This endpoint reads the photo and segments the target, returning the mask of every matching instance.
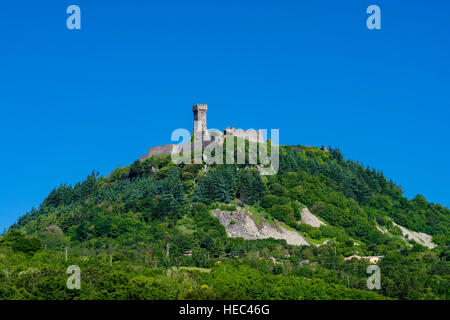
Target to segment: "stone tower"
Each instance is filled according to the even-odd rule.
[[[197,132],[206,132],[207,130],[207,121],[206,116],[207,108],[207,104],[196,104],[193,106],[194,120],[194,134]]]

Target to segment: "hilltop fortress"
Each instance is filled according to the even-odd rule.
[[[201,135],[206,138],[203,142],[203,147],[204,147],[211,143],[210,136],[209,132],[207,128],[207,112],[208,108],[207,104],[196,104],[192,107],[194,122],[192,135]],[[236,129],[232,127],[227,127],[223,132],[222,142],[225,136],[229,136],[240,137],[250,141],[260,143],[264,143],[264,134],[263,130],[254,130],[250,129],[248,130]],[[166,145],[158,146],[149,148],[148,153],[145,155],[140,157],[140,161],[142,162],[154,156],[166,154],[171,154],[176,144],[168,144]]]

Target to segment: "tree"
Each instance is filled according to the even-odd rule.
[[[138,160],[131,165],[128,177],[131,179],[139,177],[141,177],[143,173],[143,168],[142,163]]]
[[[36,237],[34,237],[28,238],[24,236],[18,238],[13,242],[12,247],[15,251],[20,251],[26,253],[31,252],[35,252],[41,249],[42,248],[42,244],[40,239]]]
[[[263,194],[264,194],[265,186],[260,176],[257,172],[253,171],[245,171],[240,174],[239,180],[238,195],[242,201],[251,205],[262,198]]]
[[[275,218],[280,221],[286,222],[291,221],[295,221],[293,208],[289,205],[288,204],[284,205],[280,205],[276,204],[272,208],[268,210],[271,216]]]
[[[77,227],[76,232],[76,236],[79,241],[83,241],[86,240],[89,234],[89,231],[88,226],[86,221],[84,221]]]

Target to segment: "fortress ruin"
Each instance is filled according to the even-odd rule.
[[[192,135],[201,134],[205,139],[203,142],[203,148],[210,143],[210,136],[209,132],[207,128],[207,112],[208,108],[207,104],[196,104],[192,106],[193,114],[193,118],[194,122]],[[226,127],[221,138],[222,142],[225,136],[230,136],[243,138],[251,142],[260,143],[264,143],[264,134],[263,130],[256,130],[250,129],[246,130],[240,129],[236,129],[232,127]],[[177,145],[173,144],[169,144],[161,146],[153,147],[149,148],[148,153],[145,155],[140,157],[140,161],[142,162],[151,157],[164,154],[171,154],[173,149]]]

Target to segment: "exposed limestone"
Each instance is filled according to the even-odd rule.
[[[295,245],[304,245],[309,246],[309,243],[297,232],[284,228],[279,221],[275,225],[262,221],[258,226],[251,217],[239,209],[234,212],[223,211],[217,209],[212,211],[214,217],[218,218],[220,222],[225,228],[229,237],[235,238],[239,237],[249,240],[273,238],[275,239],[286,240],[288,244]]]
[[[318,247],[325,245],[326,245],[331,242],[328,240],[326,240],[324,241],[320,244],[316,245]]]
[[[376,225],[377,230],[384,234],[385,233],[388,231],[383,230],[381,227],[377,226]]]
[[[431,241],[432,236],[431,236],[427,234],[408,230],[408,229],[395,223],[396,222],[392,222],[393,225],[399,227],[405,238],[409,240],[412,240],[431,249],[435,248],[436,247]]]
[[[301,218],[304,223],[309,225],[313,227],[319,228],[321,225],[325,225],[325,223],[320,220],[313,214],[312,214],[308,208],[303,208],[301,212]]]
[[[431,240],[432,236],[425,233],[422,233],[409,230],[406,228],[397,224],[393,221],[392,224],[400,229],[405,240],[412,240],[418,243],[431,249],[432,249],[437,246],[435,245],[431,242]],[[390,232],[384,228],[379,227],[381,226],[376,226],[377,230],[384,234],[385,234]],[[406,243],[410,246],[413,246],[408,243]]]

